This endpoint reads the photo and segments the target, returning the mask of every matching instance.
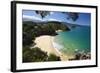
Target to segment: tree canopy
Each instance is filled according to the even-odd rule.
[[[36,14],[41,14],[39,15],[43,18],[42,19],[46,16],[50,14],[50,12],[48,11],[36,11],[35,10]]]
[[[72,19],[72,21],[76,21],[79,17],[79,14],[75,12],[62,12],[63,14],[68,15],[67,19]],[[46,17],[48,15],[50,15],[50,11],[35,11],[37,15],[38,13],[42,18],[42,19]]]

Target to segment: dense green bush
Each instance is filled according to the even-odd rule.
[[[60,61],[60,57],[57,56],[53,54],[50,54],[48,57],[47,52],[42,51],[40,48],[36,47],[31,49],[27,46],[25,47],[23,47],[23,62],[38,62],[51,61]]]
[[[23,62],[38,62],[45,61],[47,57],[47,53],[41,50],[40,48],[36,47],[31,49],[28,47],[24,47],[23,50]]]
[[[54,54],[50,54],[48,57],[48,61],[60,61],[61,60],[60,57],[59,57]]]

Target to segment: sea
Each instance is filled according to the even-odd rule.
[[[88,53],[86,52],[91,52],[91,31],[90,26],[78,26],[74,28],[73,28],[69,31],[56,32],[58,33],[58,35],[54,37],[54,43],[53,41],[54,47],[55,47],[60,51],[68,55],[75,55],[75,52],[78,51]]]

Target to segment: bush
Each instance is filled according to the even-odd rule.
[[[39,62],[46,61],[47,57],[47,53],[43,51],[39,48],[38,47],[30,49],[29,47],[24,47],[23,50],[23,62]]]
[[[60,61],[60,57],[57,56],[53,54],[50,54],[48,57],[47,52],[42,51],[40,48],[36,47],[31,49],[27,46],[25,47],[23,47],[23,60],[24,64],[26,62],[38,62],[51,61]]]
[[[53,54],[50,54],[48,57],[48,61],[60,61],[61,60],[60,57],[57,56]]]

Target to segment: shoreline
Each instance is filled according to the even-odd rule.
[[[51,43],[53,47],[56,51],[58,53],[60,54],[58,55],[61,55],[61,51],[60,53],[59,49],[56,49],[59,47],[56,48],[55,46],[54,37],[51,36],[50,39],[51,37]]]
[[[74,56],[71,56],[70,54],[70,56],[60,51],[60,49],[61,49],[65,48],[61,45],[55,42],[54,41],[54,37],[51,37],[52,43],[53,46],[55,50],[59,53],[59,57],[60,57],[62,61],[67,61],[71,58],[74,58]]]
[[[33,47],[38,47],[42,49],[40,50],[47,52],[48,56],[50,53],[57,55],[55,56],[59,56],[61,59],[61,61],[67,61],[68,59],[67,55],[62,53],[63,52],[58,51],[60,50],[54,46],[55,41],[54,43],[54,37],[52,36],[47,35],[43,35],[43,36],[36,37],[35,41],[36,45]]]

